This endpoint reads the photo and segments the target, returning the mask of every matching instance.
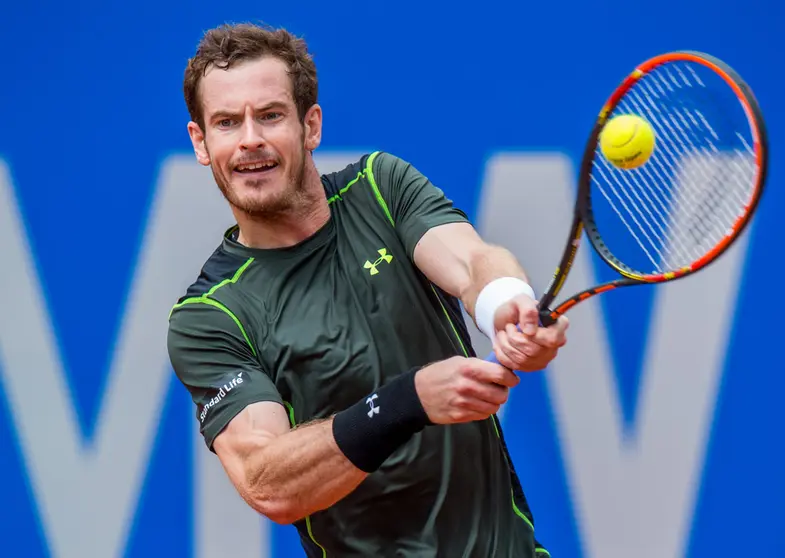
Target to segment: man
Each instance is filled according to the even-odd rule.
[[[524,272],[508,251],[484,243],[461,212],[414,167],[387,153],[372,153],[340,172],[319,177],[312,155],[321,141],[322,127],[315,67],[303,42],[284,31],[237,24],[208,31],[187,67],[183,88],[191,119],[188,129],[198,161],[210,168],[237,220],[170,315],[169,351],[175,372],[191,393],[206,446],[216,453],[237,491],[252,508],[275,522],[296,525],[308,557],[430,556],[519,558],[549,555],[535,540],[533,520],[506,449],[495,414],[519,379],[511,370],[530,371],[543,369],[565,342],[566,318],[549,328],[538,328],[536,305]],[[493,342],[501,366],[475,358],[461,314],[459,300]]]

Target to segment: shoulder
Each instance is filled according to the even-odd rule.
[[[358,180],[365,174],[368,161],[373,154],[365,154],[359,159],[347,165],[342,169],[322,174],[321,179],[328,199],[338,196]]]
[[[379,151],[370,155],[367,160],[366,171],[369,180],[376,189],[391,195],[398,195],[413,185],[417,185],[427,180],[413,164],[401,157],[388,152]]]
[[[249,259],[226,251],[221,243],[203,265],[197,278],[191,283],[183,294],[176,302],[176,307],[189,299],[206,296],[219,287],[236,280],[249,263]],[[231,230],[225,234],[230,234]]]
[[[246,327],[238,316],[226,305],[208,296],[186,297],[170,310],[166,342],[168,355],[175,371],[180,378],[191,374],[206,363],[216,363],[228,360],[232,362],[237,358],[256,360],[257,351]]]
[[[222,243],[211,255],[203,265],[197,277],[173,305],[169,313],[169,340],[213,340],[218,332],[230,332],[247,342],[247,333],[238,314],[237,304],[231,304],[232,297],[225,296],[239,280],[252,259],[225,251]]]
[[[411,167],[410,163],[397,155],[384,151],[376,151],[368,156],[369,168],[377,174],[390,171],[394,169],[405,169]]]
[[[403,173],[412,168],[408,162],[391,153],[383,151],[374,151],[363,155],[357,160],[336,171],[323,174],[321,176],[328,198],[342,193],[345,189],[361,179],[365,179],[370,182],[379,185],[388,183],[394,175]]]

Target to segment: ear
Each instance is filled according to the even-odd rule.
[[[321,108],[318,104],[314,104],[307,112],[304,119],[304,146],[307,151],[314,151],[319,145],[321,141],[322,127],[322,112]]]
[[[206,147],[204,134],[198,124],[192,121],[188,123],[187,128],[197,160],[201,164],[205,166],[210,166],[210,157]]]

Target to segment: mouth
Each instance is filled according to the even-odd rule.
[[[235,166],[234,171],[247,176],[260,175],[271,172],[279,166],[277,162],[273,161],[258,161],[256,162],[251,162],[240,164]]]

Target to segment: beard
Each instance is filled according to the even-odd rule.
[[[294,164],[281,178],[284,182],[282,190],[276,182],[251,178],[243,179],[237,178],[238,186],[233,186],[230,178],[219,169],[211,162],[211,168],[215,181],[224,197],[230,205],[255,220],[270,220],[289,213],[296,212],[301,200],[305,197],[305,187],[304,183],[306,152],[303,147],[299,156],[294,160]],[[246,196],[237,191],[241,188],[249,192]],[[262,189],[276,189],[265,193]]]

